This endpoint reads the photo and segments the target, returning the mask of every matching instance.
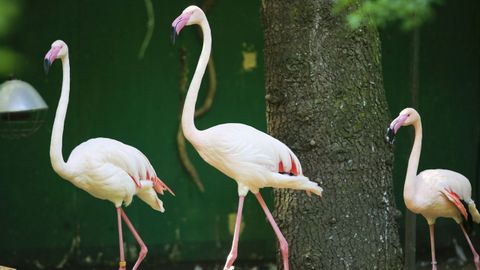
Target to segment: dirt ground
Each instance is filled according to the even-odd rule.
[[[173,265],[148,265],[147,269],[157,269],[180,270],[223,270],[223,263],[200,262],[201,263],[185,263]],[[473,263],[458,262],[460,261],[452,258],[445,261],[439,261],[437,265],[437,270],[476,270]],[[240,262],[235,268],[235,270],[278,270],[275,264],[271,262]],[[429,261],[422,260],[417,263],[416,270],[431,270],[431,265]],[[116,267],[111,266],[107,267],[87,267],[91,270],[107,270],[116,269]],[[64,270],[84,270],[86,267],[76,267],[72,265],[63,267]],[[0,270],[6,269],[10,270],[12,268],[2,268],[0,265]],[[38,270],[38,268],[31,268],[31,270]],[[26,269],[22,268],[22,270],[30,270],[30,268]],[[398,270],[396,269],[385,269],[388,270]]]

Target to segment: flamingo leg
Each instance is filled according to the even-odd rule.
[[[477,270],[480,270],[480,258],[478,254],[474,248],[472,243],[462,223],[459,224],[462,230],[469,245],[472,252],[474,258],[474,262]]]
[[[240,229],[241,222],[242,216],[243,205],[245,197],[246,196],[239,196],[239,200],[237,214],[235,226],[234,233],[231,250],[227,258],[226,265],[225,263],[224,270],[228,270],[233,269],[232,266],[237,257],[238,245]]]
[[[259,192],[255,194],[255,195],[265,213],[265,214],[271,225],[279,241],[281,254],[282,254],[283,262],[283,268],[284,270],[288,270],[289,269],[288,256],[288,243],[285,238],[281,232],[272,215],[265,203],[260,193],[261,192]]]
[[[118,227],[119,239],[120,255],[119,270],[125,270],[126,268],[126,263],[124,255],[124,247],[123,236],[121,218],[121,213],[122,211],[120,207],[118,207],[117,209],[116,207],[117,213],[117,219]]]
[[[146,246],[141,238],[137,232],[127,216],[124,211],[120,208],[122,218],[127,225],[137,241],[141,248],[140,252],[139,253],[138,258],[132,270],[136,270],[145,257],[148,251],[147,247]]]
[[[432,270],[437,270],[436,263],[437,265],[437,262],[435,256],[435,249],[434,232],[434,224],[430,224],[429,226],[430,234],[431,249],[432,263]]]

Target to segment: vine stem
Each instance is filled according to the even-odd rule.
[[[144,0],[145,5],[148,19],[147,22],[147,30],[143,41],[141,46],[139,50],[138,57],[139,60],[143,59],[147,48],[148,48],[150,42],[153,34],[155,21],[155,17],[153,7],[152,1],[150,0]]]

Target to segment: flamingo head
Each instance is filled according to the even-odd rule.
[[[420,116],[416,110],[412,108],[406,108],[400,112],[398,117],[392,121],[389,127],[385,136],[386,141],[392,144],[393,144],[396,133],[397,133],[401,126],[406,126],[411,125],[416,122],[420,119]]]
[[[61,59],[67,55],[68,53],[68,47],[64,41],[60,40],[56,40],[56,41],[52,43],[51,48],[47,53],[45,56],[44,61],[44,69],[46,74],[48,74],[49,69],[53,62],[57,59]]]
[[[202,21],[206,18],[204,12],[199,7],[192,5],[188,7],[184,9],[184,10],[172,23],[173,32],[172,33],[172,41],[174,44],[176,36],[178,36],[183,27],[187,25],[197,24],[201,24]]]

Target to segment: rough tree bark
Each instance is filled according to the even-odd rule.
[[[382,79],[379,33],[372,27],[352,31],[345,26],[342,17],[332,15],[333,0],[263,0],[262,5],[264,32],[265,76],[268,132],[289,145],[298,155],[303,165],[305,175],[318,182],[325,190],[323,198],[309,197],[303,192],[284,190],[275,190],[275,215],[290,245],[291,270],[327,269],[402,269],[402,253],[396,220],[399,212],[394,204],[392,174],[393,152],[384,142],[384,133],[389,121],[389,117]]]

